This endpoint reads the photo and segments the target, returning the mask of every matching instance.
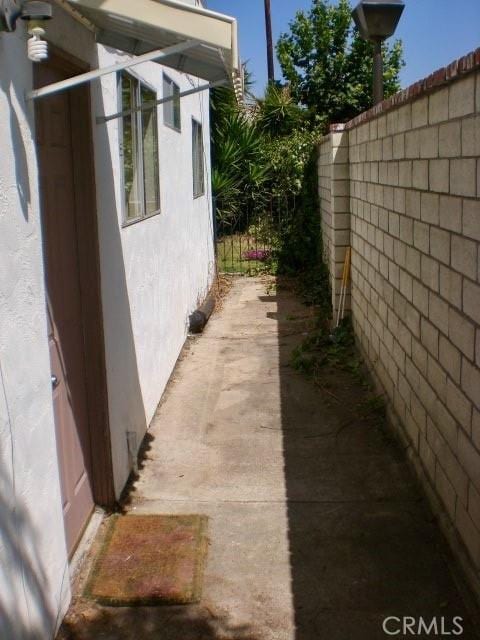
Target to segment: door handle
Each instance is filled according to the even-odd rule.
[[[51,379],[52,389],[56,389],[58,386],[60,382],[57,377],[57,376],[52,374],[51,377]]]

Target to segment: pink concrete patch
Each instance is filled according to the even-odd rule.
[[[96,560],[86,588],[86,595],[103,604],[122,606],[135,605],[185,604],[199,601],[207,546],[206,530],[208,518],[198,515],[128,515],[112,517],[103,546]]]

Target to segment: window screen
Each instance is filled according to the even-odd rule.
[[[192,120],[192,155],[193,177],[193,197],[199,197],[205,193],[204,161],[203,130],[201,124],[195,120]]]
[[[158,135],[157,108],[155,104],[143,111],[139,108],[156,101],[156,93],[129,74],[122,73],[120,77],[121,107],[122,111],[135,110],[122,118],[121,147],[121,155],[123,162],[123,183],[124,189],[125,221],[135,220],[158,212],[160,207]]]
[[[181,131],[181,117],[180,94],[179,86],[164,74],[163,79],[163,98],[172,97],[173,99],[168,101],[163,104],[164,124],[178,131]]]

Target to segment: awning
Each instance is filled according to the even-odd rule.
[[[185,95],[215,87],[229,82],[233,87],[239,100],[243,95],[243,71],[238,54],[237,23],[234,18],[175,0],[55,0],[95,32],[98,42],[132,54],[131,58],[107,67],[97,69],[27,92],[27,100],[34,100],[51,95],[148,61],[154,61],[206,80],[207,84],[201,85],[192,91],[187,91]],[[172,98],[162,98],[159,102],[163,102]]]
[[[186,41],[195,42],[194,46],[178,54],[169,56],[161,60],[162,64],[213,82],[228,77],[238,91],[241,78],[241,68],[238,51],[237,23],[234,18],[184,3],[179,0],[65,0],[69,5],[96,27],[96,38],[99,43],[139,56],[154,50],[168,48]]]

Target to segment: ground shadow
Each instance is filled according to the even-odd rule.
[[[99,232],[104,284],[102,291],[105,322],[109,329],[106,333],[107,366],[116,387],[113,394],[109,384],[113,450],[118,452],[126,441],[126,429],[134,427],[138,435],[138,443],[142,442],[138,458],[138,470],[132,472],[116,509],[126,512],[135,492],[134,483],[148,458],[153,435],[145,431],[145,411],[142,398],[131,316],[130,304],[119,221],[113,169],[115,165],[110,154],[109,127],[113,128],[115,123],[95,125]],[[234,625],[226,615],[219,614],[200,604],[174,607],[107,607],[82,598],[82,581],[75,586],[76,596],[57,636],[57,640],[81,640],[85,639],[126,640],[157,638],[165,640],[258,640],[248,627]],[[106,112],[100,87],[92,87],[92,101],[95,116],[101,118]]]
[[[227,616],[214,615],[208,608],[200,605],[190,605],[192,606],[119,608],[90,608],[78,613],[76,618],[72,619],[67,618],[63,625],[57,640],[88,640],[92,638],[106,640],[136,640],[140,639],[177,640],[261,640],[246,626],[235,626],[230,623]]]
[[[423,618],[429,623],[436,616],[440,630],[441,618],[445,619],[445,630],[452,632],[454,615],[463,618],[464,638],[479,638],[475,631],[476,613],[466,588],[452,569],[455,564],[406,459],[405,453],[391,436],[373,392],[369,391],[366,371],[355,366],[346,371],[336,365],[325,366],[316,384],[291,366],[293,350],[305,339],[305,308],[300,305],[289,284],[279,279],[276,292],[281,394],[281,403],[292,588],[295,616],[296,640],[374,640],[388,637],[381,626],[387,616]],[[392,619],[390,630],[398,631],[399,623]],[[417,630],[417,637],[430,637]]]
[[[453,563],[449,551],[409,469],[405,454],[392,438],[374,396],[365,385],[365,377],[358,365],[347,370],[332,365],[324,368],[316,384],[292,367],[292,353],[311,331],[315,311],[302,305],[288,282],[278,281],[276,290],[267,282],[265,287],[275,295],[260,295],[258,299],[249,299],[244,305],[261,305],[265,310],[242,319],[242,323],[257,322],[263,312],[270,320],[257,332],[245,333],[241,341],[252,340],[254,350],[278,348],[279,364],[274,363],[273,384],[280,380],[281,424],[272,424],[283,431],[283,470],[286,489],[289,557],[274,552],[275,563],[289,563],[290,584],[278,584],[278,595],[267,580],[272,593],[262,592],[252,577],[256,571],[269,571],[265,565],[253,566],[247,550],[245,564],[249,565],[251,585],[265,604],[265,618],[276,624],[280,614],[284,622],[268,629],[252,615],[247,626],[233,626],[233,615],[245,605],[243,589],[236,584],[224,611],[215,599],[210,607],[206,600],[197,605],[177,607],[104,608],[80,599],[63,625],[60,640],[129,640],[134,638],[172,640],[266,640],[385,640],[382,623],[387,616],[423,618],[428,625],[434,617],[450,631],[454,615],[464,618],[464,638],[475,639],[475,613],[459,577],[452,571]],[[260,520],[263,531],[253,529],[243,551],[268,539],[270,522]],[[241,422],[243,414],[254,420],[256,415],[245,413],[244,399],[223,417]],[[140,467],[151,457],[154,462],[156,448],[150,435],[145,442]],[[259,394],[261,380],[243,380],[240,373],[238,383]],[[265,409],[277,412],[277,388],[273,393],[273,401],[265,400]],[[225,355],[226,346],[220,347],[229,364],[234,364],[239,351]],[[290,632],[290,599],[291,595],[295,629]],[[135,494],[129,494],[124,505],[135,504]],[[285,606],[279,611],[275,598]],[[276,521],[273,515],[273,526],[284,527]],[[416,638],[432,637],[419,633]],[[257,520],[257,514],[245,527]]]

